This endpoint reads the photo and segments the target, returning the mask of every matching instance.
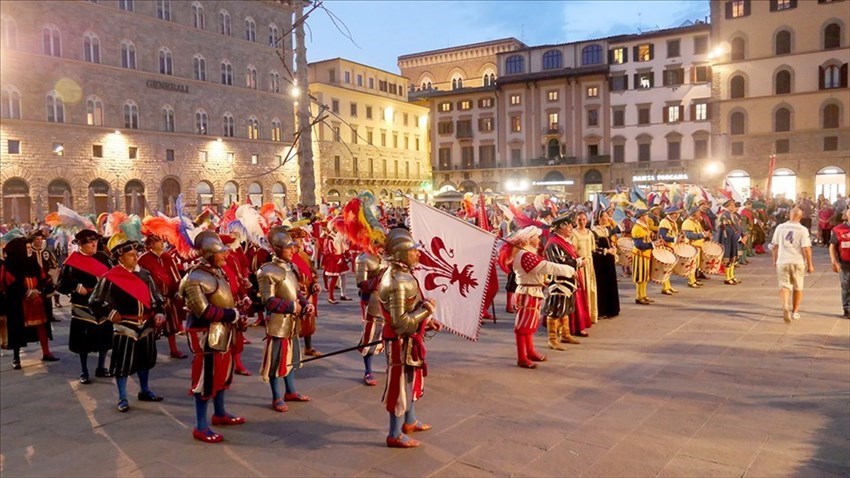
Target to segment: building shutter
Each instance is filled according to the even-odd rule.
[[[777,0],[770,0],[769,5],[769,9],[772,13],[773,12],[777,11]]]
[[[818,67],[818,78],[819,90],[823,90],[824,89],[825,79],[825,71],[824,67]]]
[[[725,5],[725,17],[728,21],[728,19],[732,19],[732,10],[733,4],[732,6],[732,1],[726,1]]]
[[[749,16],[751,12],[751,4],[750,0],[744,0],[744,16]]]
[[[843,89],[848,87],[848,65],[849,64],[845,63],[841,66],[840,71],[840,85]]]
[[[654,59],[654,44],[650,44],[649,47],[649,59],[650,61]]]
[[[679,121],[684,121],[684,105],[680,105],[678,106],[679,110]]]

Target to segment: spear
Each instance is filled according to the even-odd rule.
[[[367,348],[372,346],[377,345],[385,341],[389,342],[397,340],[397,338],[390,338],[386,339],[382,339],[378,340],[365,344],[359,344],[355,346],[346,348],[323,354],[323,355],[299,361],[301,365],[302,364],[312,361],[326,358],[332,356],[352,351],[363,348]],[[292,363],[287,365],[293,365]]]

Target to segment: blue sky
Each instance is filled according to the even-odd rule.
[[[703,19],[709,15],[709,0],[628,0],[518,1],[379,1],[325,0],[324,5],[346,25],[351,32],[355,45],[336,29],[326,12],[319,10],[313,12],[308,21],[308,60],[312,61],[341,57],[397,73],[397,57],[405,54],[514,36],[530,45],[558,43],[654,29],[678,26],[687,20]]]

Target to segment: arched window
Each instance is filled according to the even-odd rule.
[[[218,14],[219,22],[219,33],[225,35],[231,36],[232,32],[231,21],[231,16],[227,10],[221,9]]]
[[[199,2],[193,2],[192,7],[193,27],[201,29],[205,29],[205,21],[204,10],[202,6]]]
[[[269,26],[269,47],[275,47],[279,46],[278,44],[279,34],[279,30],[277,26],[273,22]]]
[[[598,64],[602,63],[602,47],[599,45],[590,45],[582,48],[582,65],[589,65]]]
[[[739,37],[731,40],[731,47],[730,56],[731,60],[743,60],[745,57],[745,40]]]
[[[286,188],[284,184],[280,183],[274,183],[271,190],[272,196],[272,201],[278,208],[282,209],[285,207],[286,195]]]
[[[246,87],[253,89],[257,89],[257,72],[256,68],[252,65],[248,65],[246,69]]]
[[[100,42],[98,37],[93,32],[86,32],[84,35],[84,59],[86,62],[97,63],[101,63],[100,46]]]
[[[745,134],[745,117],[743,113],[739,111],[740,112],[735,112],[730,116],[730,120],[729,129],[731,135],[741,135]]]
[[[745,81],[744,77],[740,75],[733,76],[730,81],[730,98],[745,98]]]
[[[822,127],[825,129],[838,128],[840,119],[840,110],[837,104],[832,103],[825,106],[822,111]]]
[[[235,137],[235,124],[234,119],[231,113],[227,112],[223,114],[223,136],[228,137]]]
[[[145,188],[143,183],[139,180],[134,179],[129,181],[125,184],[124,190],[126,211],[129,214],[143,215],[145,208]]]
[[[177,198],[181,192],[181,187],[179,182],[173,177],[167,177],[162,180],[158,193],[158,209],[164,211],[169,215],[174,215],[174,210],[173,206]]]
[[[20,178],[10,178],[2,185],[2,198],[3,212],[2,221],[6,223],[23,223],[30,222],[31,200],[29,186],[27,182]]]
[[[269,88],[271,92],[276,93],[280,93],[281,81],[280,74],[276,71],[272,70],[270,73]]]
[[[195,127],[196,125],[195,133],[202,135],[208,135],[208,116],[204,109],[197,109],[195,115]]]
[[[159,73],[167,75],[173,75],[173,61],[172,52],[167,47],[162,47],[159,51]]]
[[[196,193],[198,197],[199,202],[201,205],[210,204],[213,202],[213,190],[212,186],[209,182],[205,181],[200,181],[196,188]],[[176,199],[176,195],[172,197]]]
[[[790,71],[786,70],[782,70],[777,72],[775,78],[775,94],[787,94],[791,93],[791,75]]]
[[[139,129],[139,112],[137,104],[131,100],[127,100],[124,104],[123,108],[124,114],[124,127],[130,129]]]
[[[123,40],[121,44],[121,65],[123,68],[134,69],[136,68],[136,53],[134,44],[128,40]]]
[[[0,106],[0,118],[21,119],[21,96],[19,91],[13,86],[4,86],[2,90],[2,103]]]
[[[248,190],[248,196],[252,204],[259,205],[263,204],[263,194],[262,187],[258,182],[254,182],[249,185]]]
[[[252,116],[247,119],[248,135],[248,139],[259,139],[259,124],[257,118]]]
[[[228,181],[224,186],[224,199],[223,206],[228,207],[235,203],[238,203],[239,200],[238,195],[238,185],[232,181]]]
[[[516,74],[524,72],[524,58],[520,55],[512,55],[506,59],[506,74]]]
[[[824,29],[823,44],[823,48],[826,49],[840,48],[841,44],[841,28],[839,24],[835,23],[829,23]]]
[[[64,103],[62,97],[57,92],[53,91],[48,93],[46,97],[47,121],[51,122],[64,123]]]
[[[175,132],[174,117],[174,109],[170,105],[166,105],[161,108],[162,122],[162,130],[166,132]]]
[[[17,49],[17,25],[14,19],[3,15],[0,19],[0,40],[6,49]]]
[[[495,86],[495,74],[491,72],[485,72],[484,76],[483,77],[483,86]]]
[[[89,96],[86,102],[86,124],[89,125],[101,126],[104,124],[103,117],[103,102],[96,96]]]
[[[457,75],[452,78],[452,88],[453,90],[463,88],[463,78]]]
[[[59,29],[53,25],[48,25],[43,28],[42,32],[43,52],[46,55],[61,57],[61,35]]]
[[[542,58],[543,62],[543,69],[545,70],[561,68],[562,66],[562,53],[558,50],[549,50],[544,53]]]
[[[776,110],[774,114],[774,132],[787,132],[791,130],[791,114],[789,109],[783,107]]]
[[[281,141],[282,129],[280,119],[274,118],[271,123],[271,141]]]
[[[776,33],[775,40],[775,54],[778,55],[788,54],[791,53],[791,33],[786,30],[782,30]]]
[[[221,63],[221,83],[225,85],[233,85],[232,81],[233,75],[232,66],[229,61],[223,60]]]
[[[847,65],[846,63],[841,67],[834,65],[829,65],[825,67],[820,67],[820,84],[822,85],[821,89],[828,89],[846,87],[847,83]]]
[[[195,54],[193,62],[193,67],[194,79],[201,81],[206,81],[207,76],[206,69],[206,63],[204,57],[199,54]]]
[[[65,180],[59,179],[55,179],[48,184],[48,212],[56,212],[58,208],[57,203],[60,203],[69,208],[73,208],[72,190],[69,184]]]
[[[245,17],[245,39],[252,42],[256,42],[256,25],[254,20],[250,17]]]
[[[424,90],[430,90],[432,87],[432,82],[429,78],[428,80],[423,80],[421,87]]]
[[[96,179],[89,184],[88,189],[88,194],[89,206],[96,215],[108,211],[110,200],[110,187],[109,183],[101,179]]]

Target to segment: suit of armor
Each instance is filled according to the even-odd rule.
[[[359,344],[365,346],[359,350],[365,359],[383,352],[383,343],[368,346],[364,345],[377,341],[380,337],[381,331],[384,322],[379,297],[375,292],[384,273],[388,266],[387,262],[377,255],[367,252],[363,252],[355,260],[355,275],[361,301],[361,312],[363,324],[363,331]],[[371,371],[367,364],[367,375]]]

